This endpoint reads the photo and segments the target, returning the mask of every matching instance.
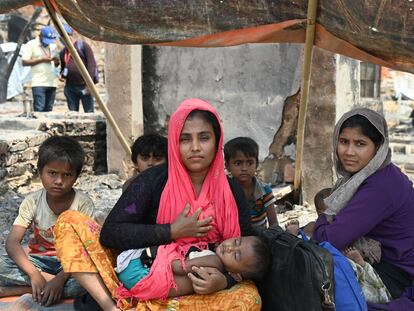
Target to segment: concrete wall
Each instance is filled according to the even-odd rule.
[[[260,147],[260,161],[269,155],[269,146],[278,135],[286,102],[293,101],[290,118],[295,118],[295,102],[299,95],[302,66],[302,46],[294,44],[249,45],[225,48],[211,48],[207,49],[164,47],[142,47],[142,68],[139,61],[140,51],[137,47],[107,44],[106,69],[108,96],[108,105],[125,135],[132,142],[142,129],[142,124],[140,103],[142,86],[143,120],[145,133],[154,132],[167,133],[166,126],[169,117],[181,101],[190,97],[198,97],[208,100],[218,109],[225,131],[225,141],[238,136],[249,136],[256,140]],[[319,189],[332,185],[333,177],[331,154],[331,139],[336,115],[340,115],[357,104],[359,100],[359,67],[356,61],[317,49],[315,49],[313,69],[306,129],[305,150],[303,169],[304,199],[309,202],[313,202],[313,196]],[[110,172],[117,172],[123,176],[128,175],[127,167],[130,162],[111,131],[108,130],[108,167]],[[290,154],[284,148],[285,158],[294,158],[295,146],[292,144]],[[295,135],[295,131],[288,126],[286,135]],[[118,53],[121,47],[124,53]]]
[[[115,121],[130,145],[134,142],[137,137],[143,134],[142,98],[141,69],[141,46],[121,45],[107,43],[105,56],[106,64],[105,70],[106,82],[106,87],[108,96],[107,105]],[[126,178],[133,173],[133,167],[130,157],[123,148],[108,122],[107,138],[108,150],[108,172],[118,174],[121,178]]]
[[[343,114],[357,106],[361,102],[360,93],[360,70],[359,61],[340,55],[336,55],[336,66],[337,68],[335,76],[335,91],[337,95],[336,98],[336,117],[335,122],[338,121]]]
[[[248,45],[235,47],[202,49],[161,47],[143,47],[143,88],[145,131],[164,131],[165,120],[175,109],[182,100],[191,97],[199,97],[209,101],[217,108],[224,126],[226,141],[237,136],[249,136],[256,140],[260,147],[260,159],[264,158],[268,153],[269,146],[275,133],[281,124],[282,110],[286,98],[296,93],[300,86],[301,63],[302,46],[293,44],[270,44],[266,45]]]
[[[314,195],[323,188],[332,186],[335,178],[333,170],[332,153],[332,137],[335,124],[338,119],[347,111],[358,105],[360,101],[359,64],[356,60],[315,48],[314,50],[311,81],[311,88],[308,109],[307,121],[305,133],[306,137],[304,148],[303,171],[303,198],[310,203],[313,203]]]

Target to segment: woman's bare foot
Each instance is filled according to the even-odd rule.
[[[345,256],[358,264],[363,267],[365,266],[365,262],[359,251],[357,250],[353,247],[350,247],[344,250],[344,252]]]
[[[291,220],[286,223],[285,227],[286,231],[296,236],[298,236],[299,232],[299,222],[296,218],[295,220]]]

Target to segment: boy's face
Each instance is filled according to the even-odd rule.
[[[64,161],[51,161],[45,165],[40,173],[40,177],[43,185],[49,196],[58,197],[62,196],[70,192],[77,178],[76,169],[71,166],[68,162]]]
[[[216,254],[221,260],[223,264],[226,271],[233,273],[240,273],[248,271],[255,263],[255,253],[253,247],[255,241],[255,237],[251,236],[246,236],[244,237],[230,238],[220,243],[216,250]]]
[[[163,156],[157,156],[152,153],[154,152],[152,152],[148,155],[146,155],[138,154],[136,161],[134,164],[135,169],[139,172],[142,172],[154,166],[162,164],[166,162],[166,158]]]
[[[229,158],[227,165],[227,169],[231,172],[232,176],[236,179],[241,183],[251,182],[252,178],[255,176],[257,165],[256,158],[244,155],[242,152],[237,152],[235,157]]]

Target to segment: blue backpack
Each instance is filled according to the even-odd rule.
[[[361,288],[357,280],[353,269],[347,258],[328,242],[323,242],[318,244],[332,254],[334,262],[334,272],[335,294],[335,303],[337,311],[366,311],[368,310],[365,298]]]

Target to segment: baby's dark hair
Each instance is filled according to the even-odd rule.
[[[270,265],[271,259],[271,253],[269,245],[265,239],[259,236],[254,236],[254,241],[253,248],[255,255],[255,260],[250,267],[249,270],[241,273],[243,279],[250,280],[256,282],[261,280],[265,275]]]
[[[53,161],[60,161],[69,163],[69,165],[75,169],[78,177],[80,175],[84,162],[84,157],[85,157],[83,149],[77,140],[71,137],[65,136],[52,136],[45,140],[39,147],[37,167],[40,175],[44,167],[44,166]]]
[[[325,188],[321,190],[315,195],[314,200],[315,207],[318,214],[318,215],[324,212],[326,208],[324,201],[324,199],[328,197],[329,196],[331,192],[331,188]]]
[[[197,116],[201,117],[204,121],[208,122],[212,126],[216,141],[216,147],[217,149],[220,139],[221,135],[221,131],[219,122],[216,117],[212,112],[204,110],[200,110],[196,109],[196,110],[191,111],[187,117],[187,119],[190,118]]]
[[[366,136],[372,140],[376,147],[380,146],[383,142],[383,136],[373,124],[365,117],[361,115],[354,115],[349,118],[343,122],[340,129],[340,133],[346,128],[360,128],[362,133]]]
[[[256,160],[256,167],[258,164],[259,146],[252,138],[246,137],[237,137],[227,142],[224,146],[224,157],[227,164],[232,157],[236,157],[238,152],[243,153],[247,157],[254,157]]]
[[[134,143],[131,147],[131,161],[136,164],[138,155],[148,156],[152,153],[155,157],[163,157],[168,158],[168,139],[158,134],[146,134],[137,138]]]

